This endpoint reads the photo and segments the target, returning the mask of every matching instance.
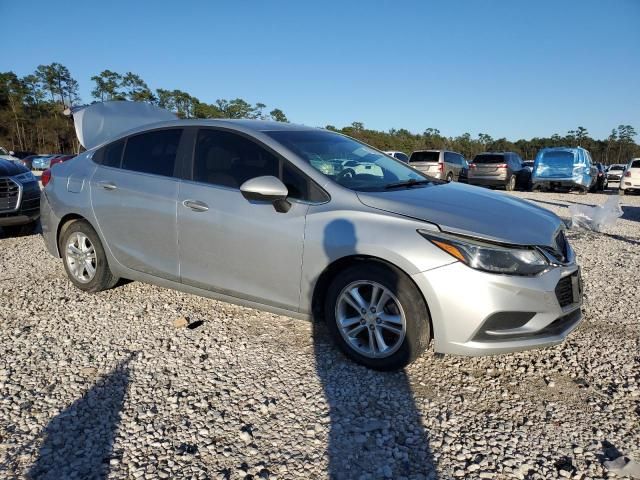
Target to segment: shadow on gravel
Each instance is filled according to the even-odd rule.
[[[41,479],[84,478],[101,479],[108,476],[110,465],[110,459],[119,457],[112,452],[112,448],[129,380],[129,364],[134,356],[130,355],[127,359],[121,362],[112,372],[98,380],[92,388],[85,393],[83,397],[72,404],[51,420],[42,433],[45,437],[36,461],[29,472],[28,478]]]
[[[330,428],[327,452],[329,463],[328,477],[334,480],[414,477],[432,480],[437,476],[427,434],[422,424],[406,371],[387,373],[375,371],[359,365],[340,354],[325,323],[317,314],[313,322],[314,348],[317,374],[322,384],[330,415]],[[340,245],[352,244],[357,241],[353,225],[345,220],[336,220],[327,226],[325,232],[325,253],[332,258],[332,249],[340,249]]]

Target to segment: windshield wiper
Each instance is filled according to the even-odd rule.
[[[390,189],[406,187],[410,187],[427,184],[432,183],[432,180],[422,180],[410,179],[400,182],[391,183],[384,186],[385,189]]]

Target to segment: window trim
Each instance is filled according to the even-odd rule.
[[[325,198],[318,201],[300,199],[287,197],[288,200],[311,205],[318,205],[326,203],[331,200],[330,194],[313,179],[299,168],[292,162],[275,150],[250,134],[236,129],[217,126],[203,126],[192,126],[193,136],[190,141],[192,142],[190,150],[189,157],[185,161],[184,175],[183,180],[187,181],[194,184],[240,192],[240,188],[237,188],[194,180],[195,156],[195,151],[197,144],[198,135],[201,130],[211,130],[234,134],[244,138],[273,155],[278,161],[278,177],[282,182],[284,165],[285,162],[296,172],[307,181],[309,192],[313,186],[316,190],[320,191]]]

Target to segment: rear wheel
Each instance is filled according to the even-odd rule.
[[[516,187],[516,177],[515,175],[511,175],[506,184],[505,187],[507,191],[514,191]]]
[[[80,289],[89,292],[96,292],[112,288],[117,283],[118,278],[114,276],[109,268],[104,250],[97,234],[90,224],[82,219],[74,222],[65,230],[60,243],[60,250],[67,275],[74,285]]]
[[[334,279],[330,285],[325,300],[325,316],[329,330],[341,350],[351,359],[368,367],[379,370],[394,370],[402,368],[414,361],[428,346],[430,338],[430,327],[429,316],[425,302],[414,283],[403,273],[392,267],[376,263],[362,263],[348,268]]]
[[[448,183],[453,181],[453,176],[452,172],[449,172],[446,177],[446,182],[448,182]]]

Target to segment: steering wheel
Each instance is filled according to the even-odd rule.
[[[356,174],[354,170],[350,168],[347,168],[343,170],[336,176],[336,181],[340,182],[343,180],[350,180],[354,178]]]

